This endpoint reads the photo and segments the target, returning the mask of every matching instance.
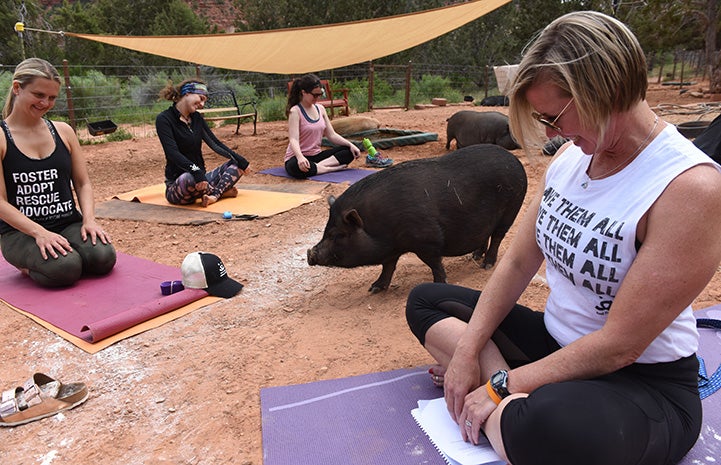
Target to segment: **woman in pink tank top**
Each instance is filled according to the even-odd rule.
[[[285,170],[292,177],[302,179],[319,174],[346,169],[351,162],[360,156],[359,148],[335,132],[329,120],[324,107],[316,101],[323,95],[320,79],[312,74],[307,74],[294,80],[289,94],[286,112],[289,124],[289,142],[285,157]],[[320,149],[323,136],[337,146],[326,150]]]

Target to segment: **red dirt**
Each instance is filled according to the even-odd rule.
[[[433,362],[407,329],[403,315],[406,296],[414,285],[431,279],[431,271],[414,256],[402,256],[389,291],[371,296],[366,290],[380,272],[380,266],[352,269],[333,269],[307,266],[304,252],[320,239],[327,217],[327,205],[322,199],[273,217],[254,221],[217,222],[198,226],[172,226],[148,222],[101,219],[119,251],[177,267],[188,252],[202,250],[219,254],[232,276],[246,285],[237,297],[202,308],[184,317],[90,355],[23,316],[1,306],[0,389],[11,388],[39,370],[66,382],[83,381],[90,385],[90,398],[85,404],[64,414],[3,431],[0,457],[2,464],[227,464],[261,465],[262,456],[259,390],[264,387],[302,383],[428,364]],[[164,161],[160,145],[155,136],[84,147],[97,201],[162,181]],[[386,127],[438,132],[439,141],[384,150],[396,162],[444,154],[446,117],[463,108],[449,106],[407,111],[376,111],[370,114]],[[215,130],[219,137],[248,158],[254,172],[281,164],[287,141],[286,122],[259,123],[257,136],[233,135],[234,124]],[[491,272],[482,269],[468,257],[445,258],[449,282],[482,288]],[[654,86],[648,94],[651,105],[709,103],[667,87]],[[534,191],[550,157],[536,156],[530,160],[517,150],[528,172],[530,193]],[[694,302],[697,309],[721,303],[721,272]],[[548,292],[540,276],[523,295],[521,303],[540,310]],[[240,182],[267,185],[294,181],[254,173]],[[672,123],[699,119],[702,115],[663,114]],[[322,194],[341,194],[346,185],[326,186]],[[500,258],[515,233],[513,228],[501,247]],[[209,166],[216,166],[222,159],[208,153]],[[702,117],[711,120],[716,112]]]

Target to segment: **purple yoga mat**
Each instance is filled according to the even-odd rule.
[[[342,170],[318,175],[310,177],[307,179],[323,182],[340,183],[347,182],[352,184],[367,176],[376,172],[375,170],[359,169],[345,169],[347,170]],[[259,173],[295,179],[287,174],[284,167],[276,167],[260,171]]]
[[[703,412],[703,423],[699,440],[692,449],[680,463],[680,465],[718,465],[721,454],[721,390],[702,400]],[[721,363],[721,330],[715,329],[700,328],[700,346],[697,354],[703,359],[709,376],[715,372]],[[694,312],[696,318],[709,318],[721,320],[721,305],[718,305]]]
[[[411,416],[411,410],[417,407],[417,399],[432,399],[442,396],[442,391],[431,384],[427,368],[415,368],[316,382],[308,384],[261,389],[263,465],[336,465],[340,464],[397,465],[443,465],[446,463]]]
[[[207,296],[205,290],[189,289],[167,296],[161,295],[160,282],[181,279],[181,273],[179,269],[124,254],[118,253],[117,262],[111,273],[102,277],[85,277],[69,288],[49,289],[40,287],[9,264],[0,255],[0,299],[53,325],[75,336],[90,342],[95,342],[155,317],[176,309]]]
[[[265,388],[260,391],[262,417],[263,465],[334,465],[338,464],[397,465],[445,465],[444,460],[414,421],[410,413],[420,399],[432,399],[442,396],[442,391],[432,385],[426,367],[392,371],[298,385]],[[721,390],[703,400],[704,417],[700,439],[679,465],[717,465],[721,454]],[[704,360],[709,374],[713,373],[721,362],[721,330],[700,329],[701,339],[699,354]],[[695,312],[697,317],[721,319],[721,305]]]

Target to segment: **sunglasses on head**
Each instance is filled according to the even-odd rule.
[[[532,112],[531,116],[540,123],[554,131],[560,133],[563,131],[556,123],[568,108],[574,99],[572,97],[558,115],[551,120],[545,116],[541,114],[536,112]]]

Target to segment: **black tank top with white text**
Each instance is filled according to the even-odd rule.
[[[49,120],[45,120],[55,142],[55,149],[48,157],[41,159],[29,158],[17,148],[5,120],[1,124],[7,143],[7,148],[2,163],[7,198],[9,203],[17,208],[21,213],[50,231],[59,232],[71,223],[82,221],[82,217],[77,208],[71,187],[72,171],[72,164],[70,152],[58,134],[55,127]],[[16,229],[0,219],[0,235]]]

